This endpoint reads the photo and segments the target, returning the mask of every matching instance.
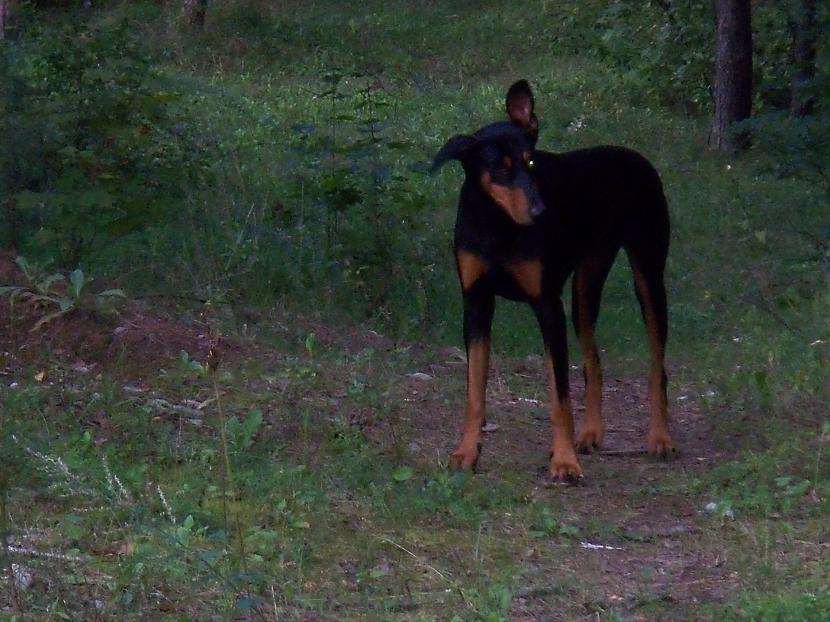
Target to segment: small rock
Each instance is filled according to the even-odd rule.
[[[34,582],[34,574],[32,570],[25,566],[13,563],[11,565],[12,574],[14,578],[15,585],[20,589],[27,589],[31,587]]]
[[[70,367],[71,370],[84,374],[88,374],[90,370],[96,366],[96,363],[88,364],[81,359],[77,359]]]
[[[452,360],[449,362],[455,362],[457,361],[466,362],[467,358],[465,352],[461,349],[457,347],[452,347],[444,349],[443,353]]]
[[[408,377],[420,381],[432,381],[433,377],[428,374],[421,372],[417,372],[409,374],[408,373]]]

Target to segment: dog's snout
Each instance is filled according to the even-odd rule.
[[[536,188],[535,184],[531,184],[527,191],[530,216],[534,219],[540,216],[545,211],[546,207],[537,188]]]
[[[533,218],[536,218],[542,214],[545,210],[545,206],[541,198],[537,195],[531,199],[530,206],[530,213]]]

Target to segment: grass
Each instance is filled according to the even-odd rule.
[[[419,540],[423,520],[446,527],[446,539],[471,528],[480,530],[487,517],[515,506],[509,482],[479,480],[435,466],[396,471],[403,457],[379,457],[361,432],[337,419],[329,423],[314,414],[313,429],[297,432],[308,437],[292,448],[280,445],[244,404],[229,398],[226,409],[247,423],[230,427],[227,448],[189,420],[170,421],[139,400],[125,399],[121,391],[94,381],[81,389],[82,378],[64,379],[76,386],[71,404],[81,407],[59,420],[52,404],[66,400],[60,385],[17,387],[3,397],[4,430],[12,429],[25,463],[24,489],[15,486],[13,516],[30,516],[32,532],[49,531],[49,543],[72,542],[76,550],[119,548],[119,561],[66,553],[77,572],[107,574],[106,585],[90,586],[89,601],[56,603],[47,609],[52,616],[82,610],[104,592],[111,613],[151,606],[153,585],[161,583],[174,590],[168,597],[175,609],[198,611],[200,606],[179,601],[178,589],[200,590],[207,611],[226,607],[259,608],[259,597],[248,600],[248,591],[272,590],[281,611],[288,603],[325,611],[324,600],[334,598],[338,606],[394,611],[400,599],[447,600],[460,609],[485,607],[490,597],[475,581],[457,585],[441,570],[433,569],[431,578],[420,576],[431,565],[394,541],[398,532],[410,546]],[[25,489],[48,491],[52,499],[45,524],[38,521],[38,500],[25,494]],[[49,429],[38,433],[24,427],[26,413],[48,413]],[[307,390],[321,391],[303,360],[299,380],[291,368],[286,371]],[[290,404],[279,401],[268,408],[269,427],[295,414],[279,412]],[[354,598],[340,596],[341,585],[331,582],[340,575],[362,588]],[[44,564],[33,571],[55,582],[65,581],[63,571]],[[501,558],[500,546],[484,532],[478,547]],[[207,378],[189,383],[186,395],[209,394]],[[221,455],[227,450],[234,486],[224,480]],[[367,398],[358,390],[343,408],[362,407]],[[25,610],[39,610],[36,592],[23,597]],[[424,547],[439,551],[443,540],[428,538]],[[400,585],[412,583],[416,596],[402,596]],[[104,434],[92,424],[104,416],[108,424]],[[174,387],[182,388],[183,378],[165,374]],[[245,398],[258,405],[268,398],[256,393]],[[314,585],[317,596],[306,599],[308,585]],[[319,365],[343,373],[334,362]],[[235,534],[233,522],[245,527]],[[89,532],[90,520],[100,528]]]
[[[173,216],[94,249],[83,265],[85,274],[114,276],[136,300],[173,293],[190,302],[175,310],[183,325],[202,322],[233,337],[216,373],[196,349],[168,357],[128,351],[117,360],[100,349],[81,364],[61,347],[60,333],[46,332],[41,343],[18,347],[29,327],[12,321],[4,300],[0,448],[5,615],[26,619],[353,619],[357,620],[650,619],[819,620],[827,616],[828,402],[826,179],[777,176],[774,154],[759,148],[739,157],[714,156],[706,150],[707,118],[681,116],[631,89],[631,81],[579,47],[574,34],[594,4],[530,3],[505,9],[502,3],[398,4],[313,2],[270,11],[251,1],[219,7],[202,35],[176,31],[174,17],[135,2],[99,16],[104,22],[137,17],[159,88],[176,94],[169,104],[203,171],[184,187]],[[671,305],[670,394],[686,453],[669,465],[630,455],[585,457],[586,485],[569,489],[549,488],[537,474],[547,451],[546,399],[537,328],[527,308],[501,302],[497,312],[491,417],[502,428],[487,437],[481,472],[473,476],[446,471],[446,457],[457,434],[464,379],[460,358],[460,305],[449,245],[460,173],[450,167],[431,178],[424,168],[445,139],[500,117],[504,87],[520,75],[533,79],[542,126],[540,144],[555,151],[608,142],[628,145],[645,153],[662,173],[674,228],[668,274]],[[637,378],[646,371],[646,348],[628,268],[620,260],[608,280],[598,328],[617,444],[643,419]],[[92,320],[77,329],[103,332]]]
[[[505,619],[525,611],[534,617],[555,609],[575,616],[595,611],[603,619],[626,619],[630,614],[698,620],[701,610],[682,598],[679,611],[659,585],[667,542],[706,558],[725,555],[727,572],[739,575],[748,592],[737,593],[729,614],[751,620],[783,576],[802,587],[779,594],[781,608],[820,606],[827,468],[819,453],[809,467],[811,482],[805,487],[797,463],[782,471],[784,446],[707,469],[681,464],[590,461],[588,485],[576,489],[542,488],[532,463],[543,464],[543,451],[533,450],[529,428],[545,433],[544,413],[530,409],[507,426],[519,426],[503,457],[495,447],[485,451],[483,471],[475,476],[450,472],[430,426],[441,427],[440,446],[451,446],[463,380],[458,366],[431,368],[446,357],[430,347],[364,348],[356,354],[314,337],[282,319],[276,359],[249,355],[224,361],[215,376],[190,356],[177,356],[136,382],[124,367],[103,367],[97,377],[51,360],[46,382],[34,380],[43,365],[16,369],[17,385],[2,394],[4,448],[15,471],[5,490],[13,546],[60,552],[66,559],[11,557],[44,583],[19,590],[20,608],[33,614],[130,618],[139,615],[209,617],[219,612],[255,618],[440,619]],[[541,369],[524,383],[514,382],[516,364],[505,358],[503,372],[511,388],[495,388],[490,400],[498,422],[506,395],[543,395]],[[598,569],[581,542],[609,547],[598,552],[615,571],[616,601],[597,595]],[[713,587],[723,581],[692,564],[694,580]],[[223,444],[215,383],[226,419],[227,439]],[[432,381],[409,380],[407,373],[430,369]],[[643,506],[668,514],[644,520]],[[83,577],[83,594],[79,599],[74,577]],[[703,511],[709,500],[719,504],[716,512]]]

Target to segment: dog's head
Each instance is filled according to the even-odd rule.
[[[534,165],[532,156],[538,134],[538,121],[533,111],[533,97],[527,82],[523,80],[512,85],[507,96],[507,108],[511,121],[495,123],[482,128],[471,135],[457,135],[450,139],[435,156],[432,168],[433,173],[450,159],[462,162],[468,180],[478,184],[485,194],[518,225],[529,225],[546,209],[531,176],[531,170]]]

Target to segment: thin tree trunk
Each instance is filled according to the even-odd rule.
[[[17,224],[15,202],[12,197],[7,197],[5,201],[3,218],[6,223],[6,229],[8,232],[7,239],[0,241],[0,249],[7,248],[15,251],[18,247]]]
[[[0,0],[0,40],[4,40],[6,37],[6,31],[10,26],[12,10],[12,0]]]
[[[717,0],[716,69],[714,95],[715,112],[710,138],[710,145],[714,150],[729,151],[749,146],[749,137],[747,133],[736,134],[732,130],[732,125],[736,122],[749,118],[751,111],[752,89],[752,52],[751,9],[750,0]]]
[[[797,0],[794,4],[791,26],[793,41],[793,57],[794,73],[791,85],[791,95],[790,112],[793,117],[800,117],[812,114],[815,102],[814,98],[809,91],[816,72],[816,47],[818,35],[818,30],[816,16],[817,9],[815,0]]]
[[[208,0],[184,0],[184,11],[186,20],[189,26],[199,30],[203,29],[205,23],[205,19]]]

